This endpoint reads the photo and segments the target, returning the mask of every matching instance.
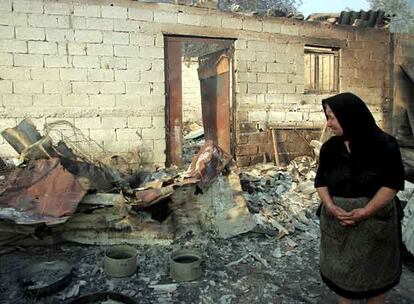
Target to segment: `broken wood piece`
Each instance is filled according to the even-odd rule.
[[[274,128],[271,128],[272,137],[273,151],[274,149],[275,164],[276,166],[280,166],[280,164],[278,148],[276,134],[276,132]]]

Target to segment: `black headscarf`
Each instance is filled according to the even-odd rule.
[[[366,142],[367,139],[372,140],[376,136],[381,134],[382,130],[378,127],[372,114],[365,103],[357,96],[351,93],[341,93],[322,100],[322,104],[325,112],[326,112],[326,104],[330,107],[337,119],[343,130],[343,140],[349,140],[351,144],[355,144],[359,142]]]

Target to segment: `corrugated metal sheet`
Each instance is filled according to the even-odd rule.
[[[350,25],[360,27],[380,27],[380,28],[385,26],[389,23],[390,19],[385,15],[384,11],[379,10],[375,11],[369,10],[371,11],[366,11],[360,10],[362,11],[342,11],[336,24],[345,25]]]

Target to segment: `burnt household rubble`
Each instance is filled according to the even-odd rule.
[[[36,265],[28,271],[21,265],[13,268],[19,283],[16,288],[0,284],[0,291],[8,290],[8,298],[19,298],[23,288],[26,296],[44,297],[39,303],[93,303],[89,302],[75,302],[77,298],[88,293],[100,291],[94,299],[110,299],[115,303],[135,303],[134,299],[140,298],[142,303],[154,303],[152,299],[157,298],[157,303],[182,303],[172,300],[179,291],[193,301],[203,298],[204,303],[238,303],[235,299],[244,294],[246,302],[270,299],[277,293],[281,304],[294,299],[299,303],[306,298],[315,303],[322,291],[320,281],[315,279],[319,225],[315,212],[320,202],[313,185],[317,164],[317,156],[304,156],[294,159],[286,166],[276,166],[269,162],[239,169],[230,156],[211,141],[203,139],[203,128],[194,123],[189,127],[183,154],[189,164],[188,169],[146,167],[119,155],[100,157],[92,154],[78,143],[86,138],[65,120],[46,126],[43,136],[29,119],[25,119],[18,126],[4,130],[1,135],[19,154],[18,158],[0,158],[0,255],[15,254],[25,261],[30,261]],[[171,259],[171,251],[183,248],[197,249],[203,271],[202,279],[187,283],[181,283],[168,275],[168,264]],[[141,253],[136,256],[137,270],[129,279],[110,279],[101,260],[107,249],[122,244]],[[403,238],[408,250],[414,254],[414,219],[413,200],[414,186],[408,182],[406,190],[400,194],[401,200],[408,202],[403,223]],[[309,274],[308,285],[298,294],[294,291],[301,279],[289,279],[293,287],[282,286],[280,282],[272,282],[271,278],[277,276],[279,280],[287,279],[288,269],[294,266]],[[313,143],[316,155],[321,145]],[[252,291],[256,289],[254,298],[248,298]],[[76,264],[76,271],[67,264]],[[52,291],[49,286],[61,286]],[[258,291],[255,279],[262,288]],[[184,277],[180,269],[175,272]],[[22,271],[28,275],[20,278]]]

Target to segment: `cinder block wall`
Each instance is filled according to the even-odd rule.
[[[384,101],[389,92],[388,65],[388,33],[380,30],[315,24],[281,18],[259,18],[223,13],[208,9],[120,0],[110,1],[42,1],[0,0],[0,101],[2,105],[0,111],[2,128],[13,126],[26,116],[33,117],[40,129],[44,123],[62,119],[68,120],[101,145],[108,152],[126,152],[136,149],[144,151],[144,162],[161,164],[165,163],[165,98],[164,75],[164,45],[163,34],[185,35],[235,39],[235,94],[233,104],[235,108],[236,156],[240,165],[255,163],[261,150],[271,156],[268,127],[320,128],[324,122],[319,100],[325,96],[304,94],[304,44],[326,45],[335,44],[341,48],[340,91],[354,91],[367,101],[381,120]],[[0,154],[9,154],[13,152],[3,140],[0,144]],[[253,148],[241,153],[245,135]]]
[[[200,83],[197,70],[198,68],[198,62],[197,58],[191,58],[183,61],[182,66],[182,103],[183,121],[200,122],[202,121],[201,112],[201,98]]]
[[[402,124],[406,125],[405,116],[405,109],[407,105],[414,102],[414,89],[413,84],[409,78],[405,74],[401,68],[401,65],[412,64],[414,63],[414,36],[405,34],[394,34],[394,79],[395,87],[394,85],[393,122],[393,132],[396,133],[400,126]]]

